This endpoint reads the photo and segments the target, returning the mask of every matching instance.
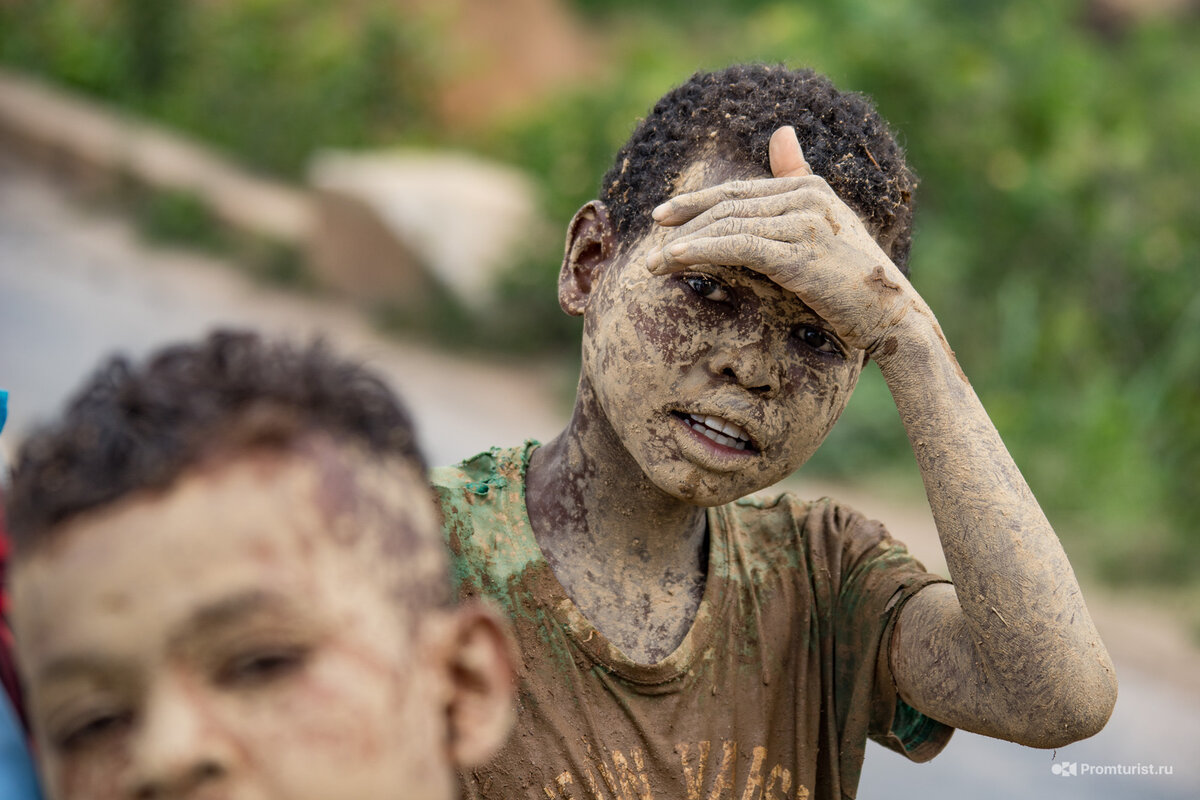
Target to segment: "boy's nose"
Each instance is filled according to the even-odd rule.
[[[712,356],[711,367],[714,373],[733,380],[753,393],[767,397],[771,397],[777,394],[782,383],[782,374],[779,360],[774,357],[765,339],[761,337],[753,340],[734,343],[726,343],[715,350]]]
[[[230,771],[234,749],[227,733],[217,721],[213,711],[211,699],[200,685],[179,677],[165,677],[152,689],[131,747],[130,780],[126,796],[132,800],[169,800],[202,796],[226,780]]]

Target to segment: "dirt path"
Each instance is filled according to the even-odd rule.
[[[511,444],[530,436],[546,440],[566,421],[562,395],[571,378],[546,365],[512,364],[463,357],[377,335],[354,308],[257,286],[219,260],[146,247],[122,220],[81,212],[44,180],[0,162],[0,386],[11,391],[11,427],[4,436],[8,448],[31,424],[50,415],[102,356],[118,350],[138,355],[166,341],[193,336],[218,324],[248,326],[295,336],[326,335],[342,351],[356,354],[379,368],[410,403],[432,462],[450,463],[494,444]],[[1196,669],[1198,649],[1169,615],[1154,607],[1130,603],[1085,583],[1089,606],[1117,664],[1122,692],[1112,721],[1100,735],[1051,754],[959,732],[945,755],[926,765],[914,766],[878,748],[870,749],[860,796],[1111,798],[1179,798],[1200,796],[1200,774],[1195,757],[1200,736],[1200,670]],[[787,483],[809,497],[829,494],[881,520],[935,571],[946,569],[916,476],[905,494],[888,496],[796,478]],[[1104,765],[1171,765],[1174,775],[1055,776],[1050,766],[1063,760]]]

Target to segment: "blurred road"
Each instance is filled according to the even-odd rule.
[[[0,387],[10,391],[10,426],[4,437],[8,448],[36,422],[50,417],[102,356],[118,351],[136,355],[167,341],[196,335],[216,325],[239,325],[298,336],[327,335],[341,352],[356,354],[384,373],[411,405],[432,463],[450,463],[495,444],[512,444],[530,436],[547,440],[563,425],[565,409],[554,400],[562,379],[546,369],[466,359],[377,336],[354,310],[253,285],[235,271],[211,259],[147,248],[122,221],[78,211],[41,179],[0,162]],[[1118,664],[1121,687],[1117,709],[1108,727],[1095,738],[1053,752],[1033,750],[958,731],[943,755],[926,765],[913,765],[880,747],[870,747],[859,794],[864,798],[1075,798],[1169,800],[1200,797],[1200,690],[1196,690],[1195,648],[1162,621],[1101,599],[1090,606]],[[919,499],[899,507],[837,489],[840,497],[885,521],[935,570],[940,562],[931,522]],[[1096,774],[1094,768],[1144,767],[1170,766],[1173,775]],[[1052,765],[1073,762],[1076,774],[1056,775]]]
[[[5,434],[8,450],[32,425],[51,416],[103,357],[119,352],[137,357],[164,343],[198,335],[217,326],[249,327],[305,339],[319,335],[329,338],[341,352],[357,356],[385,375],[409,404],[424,433],[423,442],[430,463],[453,463],[493,445],[516,443],[527,437],[549,439],[566,419],[554,397],[560,378],[548,369],[467,359],[377,336],[362,315],[344,306],[258,286],[214,258],[146,247],[123,221],[69,207],[51,184],[0,160],[0,387],[10,390],[10,428]]]

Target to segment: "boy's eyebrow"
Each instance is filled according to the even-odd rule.
[[[184,647],[195,637],[224,628],[247,618],[263,614],[278,614],[292,610],[295,606],[281,595],[258,588],[252,588],[217,600],[201,607],[190,616],[179,630],[172,634],[168,642],[169,649],[174,650]]]
[[[686,274],[690,271],[712,273],[713,277],[731,280],[735,279],[764,286],[772,287],[781,291],[788,295],[808,314],[819,316],[795,294],[784,289],[768,277],[748,267],[714,264],[695,265],[689,270],[685,270],[678,274]]]
[[[37,682],[47,682],[68,681],[72,679],[111,671],[116,665],[115,661],[106,657],[85,652],[70,654],[53,659],[37,670],[34,677]]]
[[[174,651],[188,647],[196,638],[257,615],[285,613],[296,606],[281,595],[258,588],[253,588],[217,600],[200,608],[187,619],[182,628],[173,634],[168,641],[168,649]],[[80,651],[65,654],[54,658],[36,670],[36,680],[48,682],[69,680],[73,678],[113,672],[121,667],[120,661],[100,653]]]

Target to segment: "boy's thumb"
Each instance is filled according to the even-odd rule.
[[[794,128],[790,126],[784,126],[774,131],[769,141],[769,158],[773,176],[777,178],[788,177],[796,177],[814,174],[805,159]]]

